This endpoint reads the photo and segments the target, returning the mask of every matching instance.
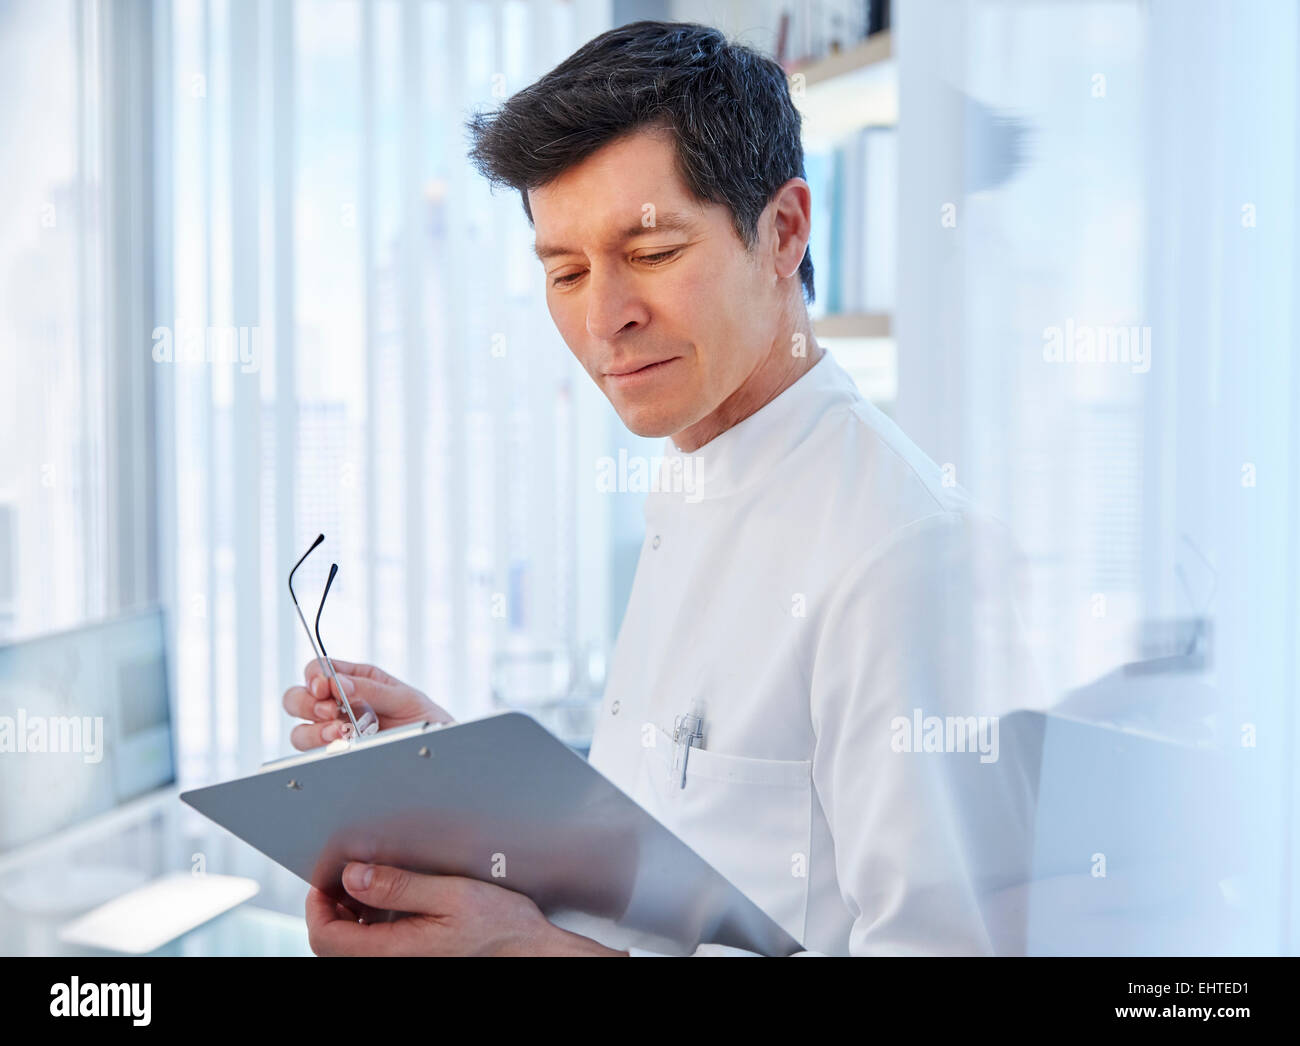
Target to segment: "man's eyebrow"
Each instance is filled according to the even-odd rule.
[[[695,222],[687,215],[676,212],[667,212],[660,214],[653,214],[653,224],[647,224],[642,220],[626,227],[617,237],[618,242],[624,242],[635,237],[647,235],[660,231],[688,231],[695,228]],[[555,256],[569,254],[582,254],[579,250],[558,245],[534,243],[534,252],[539,259],[543,261]]]

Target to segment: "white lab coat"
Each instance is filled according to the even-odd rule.
[[[692,482],[647,496],[645,538],[590,752],[590,761],[730,879],[811,952],[831,954],[1015,953],[1024,934],[1014,888],[1023,881],[1032,816],[1025,772],[969,753],[899,751],[903,718],[990,715],[1032,702],[1008,574],[1008,546],[1000,529],[974,513],[962,491],[862,395],[828,352],[783,394],[691,455],[666,442],[666,488],[679,476]],[[686,788],[671,778],[673,720],[696,705],[705,714],[705,746],[688,754]]]

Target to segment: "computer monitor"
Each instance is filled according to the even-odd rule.
[[[162,610],[153,609],[0,647],[0,855],[19,849],[175,782],[175,764]]]

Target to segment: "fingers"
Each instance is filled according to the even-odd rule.
[[[345,731],[351,731],[351,725],[340,720],[324,723],[304,723],[295,726],[290,735],[291,744],[297,749],[303,751],[323,746],[345,735]]]
[[[377,683],[394,684],[399,682],[382,670],[372,665],[341,660],[337,658],[331,658],[335,670],[340,676],[347,675],[370,680]],[[313,679],[326,677],[327,673],[322,668],[318,659],[313,658],[307,664],[304,670],[304,677],[310,687]]]
[[[367,907],[401,916],[393,920],[358,925],[339,915],[336,904],[329,897],[308,895],[308,936],[316,954],[423,955],[514,954],[545,954],[545,931],[553,928],[531,900],[508,889],[458,876],[424,875],[389,866],[350,862],[343,868],[342,883],[346,892]]]
[[[332,681],[329,677],[318,672],[307,680],[307,687],[317,700],[331,700],[335,695]],[[343,689],[344,693],[350,700],[356,693],[356,682],[343,671],[341,667],[336,666],[339,682]]]
[[[358,719],[362,718],[360,709],[369,707],[371,701],[377,701],[381,707],[385,707],[392,702],[384,699],[393,692],[388,684],[379,684],[365,678],[355,678],[346,674],[340,664],[336,664],[339,685]],[[309,680],[308,687],[313,699],[320,702],[335,701],[337,697],[337,688],[332,680],[326,676],[317,674]]]
[[[358,915],[347,907],[315,887],[309,887],[307,915],[309,919],[313,917],[322,922],[327,922],[333,919],[339,919],[354,923],[360,921]]]
[[[366,931],[377,928],[359,923],[355,915],[317,888],[311,887],[307,894],[305,913],[310,948],[318,956],[373,954],[377,942],[372,937],[368,939]]]
[[[370,723],[384,728],[418,721],[422,718],[444,723],[453,721],[452,716],[432,702],[421,692],[397,680],[374,666],[339,660],[333,662],[338,679],[336,684],[314,658],[304,669],[305,686],[285,696],[285,708],[303,718],[324,720],[328,711],[321,702],[337,702],[337,689],[341,688],[362,733],[367,731],[366,715],[370,712]]]
[[[339,682],[356,717],[360,720],[365,709],[389,716],[403,712],[414,691],[400,684],[378,682],[365,677],[353,677],[344,673],[341,666],[338,670]],[[317,700],[329,700],[334,697],[336,689],[328,678],[317,675],[311,681],[311,692]]]
[[[427,915],[443,915],[457,910],[463,887],[463,880],[455,877],[424,875],[389,866],[352,862],[345,866],[342,879],[344,887],[350,895],[372,908]]]
[[[334,701],[318,701],[305,687],[292,687],[284,693],[283,706],[292,716],[313,721],[295,726],[289,738],[294,747],[300,750],[307,750],[322,746],[344,735],[345,725],[350,729],[350,724],[344,724],[341,720],[341,712]]]
[[[343,721],[345,713],[333,699],[320,700],[304,687],[293,687],[285,692],[282,702],[286,710],[292,715],[313,721],[295,727],[291,734],[291,742],[301,750],[309,749],[349,735],[352,723]],[[357,731],[363,736],[378,727],[378,719],[373,709],[366,703],[354,697],[348,701],[357,722]]]
[[[445,932],[434,921],[419,918],[401,919],[394,922],[368,923],[359,922],[354,914],[313,886],[308,893],[305,912],[310,947],[317,956],[359,955],[378,956],[410,956],[446,953]]]
[[[295,686],[286,690],[283,699],[283,706],[288,713],[296,718],[315,720],[326,720],[338,717],[337,703],[332,700],[323,700],[318,698],[302,686]]]

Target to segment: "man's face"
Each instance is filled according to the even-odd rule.
[[[755,252],[745,250],[726,207],[696,200],[681,179],[671,138],[655,131],[642,131],[610,143],[545,186],[529,192],[538,254],[545,269],[548,308],[563,339],[633,433],[655,437],[677,434],[707,418],[753,373],[770,349],[779,309],[775,272],[762,264],[768,243],[762,234]]]

